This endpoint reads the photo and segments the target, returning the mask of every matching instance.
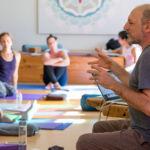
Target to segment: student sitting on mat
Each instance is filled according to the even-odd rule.
[[[60,86],[59,80],[66,71],[67,67],[70,63],[70,60],[68,55],[66,51],[61,49],[58,49],[57,44],[57,37],[54,36],[50,34],[47,38],[47,44],[49,48],[49,51],[44,53],[43,57],[44,67],[44,71],[43,80],[46,86],[46,89],[51,89],[56,88],[54,89],[60,90],[61,88],[61,84]]]
[[[119,49],[111,51],[114,53],[118,53],[122,55],[123,57],[124,55],[125,61],[125,68],[128,72],[132,72],[132,70],[133,70],[138,59],[141,54],[142,50],[142,47],[138,44],[130,44],[130,42],[128,38],[128,33],[125,31],[120,31],[118,35],[118,39],[119,37],[118,41],[121,46]]]
[[[21,57],[20,53],[16,52],[15,53],[12,49],[12,39],[9,33],[5,32],[4,32],[0,34],[0,43],[2,50],[1,48],[0,55],[0,97],[4,97],[13,95],[16,91],[17,87],[18,75],[18,70]]]

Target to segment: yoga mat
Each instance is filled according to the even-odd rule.
[[[39,119],[49,119],[51,115],[52,116],[61,116],[65,113],[62,111],[53,111],[41,112],[37,111],[33,116],[32,118]]]
[[[58,105],[59,104],[55,105],[57,104],[46,105],[42,105],[38,104],[38,109],[36,113],[32,116],[32,118],[37,119],[43,119],[62,118],[67,117],[63,115],[67,112],[65,111],[70,111],[74,110],[77,106],[76,107],[72,105],[68,104],[70,105],[67,104],[66,106],[66,104]]]
[[[63,130],[70,126],[72,124],[70,123],[60,123],[51,122],[47,123],[40,123],[36,124],[40,129],[45,130]]]
[[[72,123],[57,123],[61,125],[57,126],[58,127],[54,130],[63,130],[70,126]]]
[[[63,130],[70,126],[72,123],[60,123],[62,122],[56,123],[55,120],[49,119],[31,119],[33,120],[29,121],[29,123],[33,123],[37,125],[40,129],[47,130]]]
[[[0,144],[0,150],[19,150],[19,145],[17,144]]]
[[[36,125],[41,129],[46,130],[63,130],[70,126],[72,123],[57,123],[52,122],[48,123],[40,123]]]
[[[38,100],[43,99],[41,98],[47,95],[45,94],[22,94],[23,98],[23,100]],[[4,98],[0,98],[0,99],[11,100],[15,100],[16,99],[16,95],[12,96],[9,96]]]
[[[29,84],[18,84],[18,89],[22,89],[31,90],[29,89],[34,90],[45,90],[45,85]]]

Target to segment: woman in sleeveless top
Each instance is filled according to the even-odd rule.
[[[119,31],[118,37],[119,35],[119,39],[118,40],[121,46],[121,48],[116,50],[114,50],[111,52],[122,54],[120,55],[124,56],[125,60],[125,67],[126,67],[125,69],[129,72],[131,72],[133,69],[142,51],[142,49],[140,45],[136,44],[134,44],[130,45],[127,32],[125,31],[121,31],[120,33]]]
[[[0,34],[0,44],[2,48],[2,50],[0,52],[0,89],[1,87],[0,91],[4,90],[3,86],[5,85],[6,89],[11,87],[15,89],[14,90],[18,89],[17,88],[18,74],[18,70],[21,57],[20,53],[19,53],[12,51],[11,46],[12,48],[12,40],[9,33],[5,32]],[[6,94],[3,96],[9,96],[7,95],[12,94],[8,92],[10,91],[6,91]],[[11,90],[10,88],[9,90]],[[4,92],[3,93],[4,95]]]
[[[58,49],[57,44],[57,37],[53,36],[54,35],[49,35],[47,38],[47,43],[49,50],[43,54],[44,71],[43,80],[46,86],[45,88],[48,89],[52,89],[54,88],[58,90],[61,89],[61,84],[60,86],[59,80],[66,71],[67,67],[70,63],[70,60],[68,55],[66,51],[61,49]]]

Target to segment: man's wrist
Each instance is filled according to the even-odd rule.
[[[124,89],[123,85],[119,82],[118,83],[117,81],[113,83],[112,90],[119,95],[122,96],[122,92]]]

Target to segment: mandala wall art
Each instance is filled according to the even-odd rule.
[[[39,33],[43,33],[44,34],[48,33],[63,34],[114,34],[118,33],[118,31],[122,30],[123,26],[131,9],[136,5],[146,2],[150,1],[148,0],[124,0],[126,1],[118,0],[38,0],[38,27]]]

